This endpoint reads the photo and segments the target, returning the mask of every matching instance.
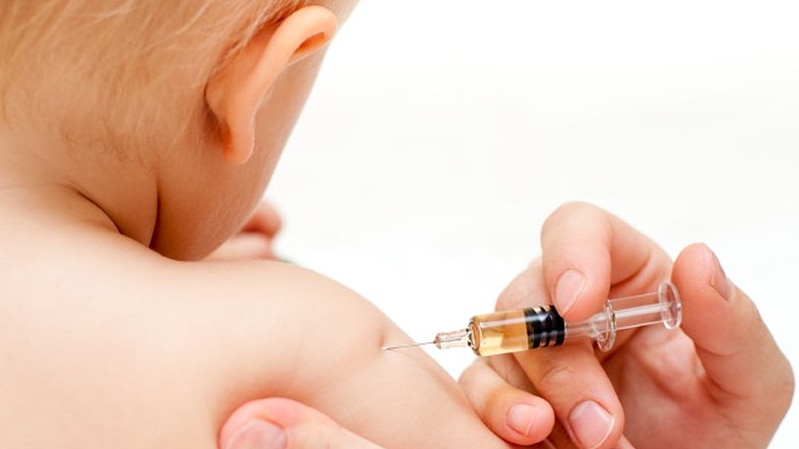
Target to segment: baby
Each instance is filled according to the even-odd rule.
[[[298,0],[50,1],[20,0],[0,4],[0,94],[0,228],[3,234],[0,280],[0,448],[217,448],[220,426],[235,408],[251,399],[281,395],[320,409],[359,434],[392,448],[450,447],[503,449],[509,447],[483,425],[454,381],[420,351],[384,354],[382,344],[409,339],[370,304],[351,291],[310,271],[274,262],[199,262],[239,229],[257,204],[311,87],[329,41],[354,6],[355,0],[324,0],[311,5]]]
[[[383,344],[408,342],[408,338],[372,305],[348,289],[317,274],[292,265],[263,261],[212,261],[205,258],[239,230],[257,206],[315,78],[330,40],[356,4],[356,0],[174,0],[4,0],[0,5],[0,221],[2,239],[0,266],[0,448],[217,448],[225,420],[247,402],[272,396],[292,399],[323,412],[348,429],[386,448],[445,448],[504,449],[549,438],[563,447],[606,448],[624,444],[626,428],[639,438],[658,417],[640,415],[638,425],[626,427],[611,381],[624,377],[618,365],[606,376],[589,348],[573,348],[576,357],[556,359],[531,355],[478,363],[462,378],[466,393],[421,350],[381,352]],[[669,274],[672,263],[636,232],[615,224],[618,252],[602,246],[615,219],[595,209],[583,206],[564,209],[545,227],[543,260],[518,279],[500,299],[509,307],[553,299],[567,318],[578,319],[596,309],[607,291],[641,291]],[[674,266],[675,281],[684,293],[687,332],[701,328],[702,310],[713,310],[706,288],[715,262],[699,257],[696,248]],[[791,371],[774,344],[760,366],[777,378],[759,393],[792,392]],[[791,399],[789,394],[758,425],[757,441],[767,440]],[[696,355],[679,333],[686,355],[684,367],[696,368]],[[702,418],[719,422],[716,397]],[[658,378],[644,367],[635,372],[635,379]],[[737,397],[735,406],[751,405],[755,399]],[[620,337],[619,348],[642,335]],[[717,363],[708,372],[717,376],[724,369]]]

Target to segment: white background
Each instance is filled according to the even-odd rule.
[[[369,298],[417,340],[427,339],[439,331],[461,328],[472,314],[491,311],[499,290],[539,252],[538,232],[545,217],[564,201],[586,200],[616,213],[655,239],[673,256],[689,243],[704,240],[717,252],[729,276],[754,298],[784,351],[798,367],[799,355],[796,309],[799,238],[799,9],[793,2],[536,2],[525,0],[470,1],[466,0],[364,0],[339,34],[267,194],[284,215],[285,229],[277,244],[282,255],[339,280]],[[793,409],[770,447],[795,449],[799,444],[799,414]],[[455,376],[472,358],[469,350],[430,353]]]

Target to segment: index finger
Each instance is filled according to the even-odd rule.
[[[543,227],[541,238],[544,280],[553,302],[562,316],[569,321],[585,320],[598,310],[611,293],[616,296],[651,290],[668,277],[671,263],[665,252],[652,241],[625,222],[600,208],[586,203],[569,203],[556,210],[546,221]]]
[[[562,425],[559,433],[557,425],[554,436],[562,443],[566,440],[579,442],[580,447],[593,448],[607,448],[619,442],[624,426],[624,415],[622,407],[613,387],[590,344],[572,344],[549,350],[517,352],[513,355],[536,391],[549,402]],[[544,302],[546,294],[542,280],[543,274],[540,263],[534,262],[530,267],[515,278],[498,299],[498,309],[527,307]]]

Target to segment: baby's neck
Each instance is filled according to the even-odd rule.
[[[13,202],[18,214],[24,215],[28,209],[32,212],[44,207],[63,215],[63,218],[97,222],[148,246],[151,239],[157,215],[157,193],[155,179],[143,168],[122,160],[117,154],[89,149],[72,148],[57,139],[48,139],[38,134],[0,128],[0,200]]]

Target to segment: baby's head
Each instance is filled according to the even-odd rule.
[[[184,259],[202,257],[231,235],[246,217],[260,197],[312,85],[328,41],[357,1],[351,0],[3,0],[0,11],[0,154],[13,151],[49,161],[55,178],[98,205],[121,232],[169,256]]]

